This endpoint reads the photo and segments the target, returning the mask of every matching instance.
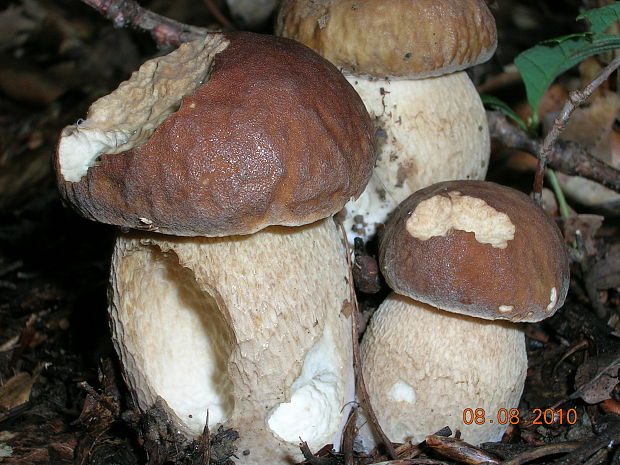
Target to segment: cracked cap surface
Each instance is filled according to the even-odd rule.
[[[190,87],[163,122],[147,123],[157,125],[147,139],[116,154],[112,143],[125,144],[130,130],[115,132],[115,128],[103,128],[95,123],[114,110],[102,105],[82,123],[63,130],[56,160],[56,169],[60,191],[66,201],[86,218],[121,226],[187,236],[222,236],[253,233],[270,225],[297,225],[310,223],[338,212],[349,199],[359,196],[369,179],[375,158],[371,121],[360,98],[335,67],[304,46],[291,40],[248,33],[232,33],[221,36],[229,43],[223,48],[220,41],[209,66],[195,78],[195,88]],[[103,140],[107,145],[99,158],[86,163],[88,171],[76,180],[63,173],[63,148],[70,147],[72,155],[90,151]],[[199,41],[185,46],[167,56],[181,61],[190,48],[204,46]],[[141,98],[157,101],[161,88],[145,85]],[[145,78],[155,82],[163,66],[156,61]],[[67,144],[68,139],[85,131],[87,143]],[[142,121],[132,132],[140,133],[145,125]],[[143,79],[137,72],[131,79]],[[174,73],[174,64],[165,72]],[[110,105],[118,105],[112,98]]]

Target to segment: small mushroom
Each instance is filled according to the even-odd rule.
[[[289,0],[284,2],[278,17],[277,33],[308,45],[340,68],[362,98],[376,125],[379,154],[373,176],[362,196],[347,205],[344,223],[351,243],[356,235],[368,240],[400,201],[419,189],[440,181],[455,179],[483,179],[486,174],[490,152],[490,142],[485,112],[479,96],[472,82],[463,70],[489,59],[496,48],[496,32],[494,19],[483,0],[396,0],[388,2],[381,0]]]
[[[391,441],[401,441],[411,437],[415,441],[445,426],[461,431],[465,440],[474,443],[499,440],[507,427],[510,410],[516,408],[522,391],[527,365],[523,334],[514,321],[534,322],[550,316],[563,304],[569,286],[569,262],[562,235],[552,219],[527,196],[513,189],[484,181],[448,181],[421,190],[406,199],[387,223],[380,244],[380,265],[387,282],[394,291],[373,315],[362,343],[363,372],[371,399],[379,420]],[[484,411],[484,420],[472,422],[466,409]]]
[[[287,39],[243,33],[211,35],[144,64],[126,83],[91,106],[86,120],[62,131],[56,161],[59,188],[66,201],[87,218],[138,230],[120,235],[113,255],[109,310],[114,344],[122,363],[123,375],[140,409],[147,410],[158,400],[168,411],[174,426],[190,438],[201,435],[208,412],[210,426],[220,423],[237,430],[244,464],[283,464],[301,460],[298,443],[301,436],[314,450],[332,441],[335,445],[347,411],[342,409],[353,399],[348,273],[344,246],[331,216],[364,189],[374,162],[371,122],[359,97],[335,67],[302,45]]]

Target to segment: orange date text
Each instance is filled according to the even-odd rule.
[[[577,412],[575,408],[567,409],[533,409],[527,420],[525,420],[518,409],[499,409],[496,411],[490,412],[480,408],[474,409],[468,408],[463,410],[463,423],[467,425],[475,424],[480,425],[490,423],[497,423],[503,425],[510,424],[514,425],[519,424],[547,425],[556,424],[575,424],[577,421]]]

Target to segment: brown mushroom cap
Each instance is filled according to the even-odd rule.
[[[336,65],[351,73],[381,77],[427,77],[455,72],[488,60],[494,52],[497,44],[497,36],[494,18],[483,0],[366,0],[287,0],[281,8],[276,29],[278,35],[295,39],[307,45]]]
[[[307,224],[338,212],[345,203],[362,192],[370,176],[375,157],[372,141],[372,126],[364,105],[353,89],[335,67],[304,46],[288,39],[245,33],[225,34],[208,68],[197,80],[196,87],[180,97],[180,107],[161,122],[146,140],[117,154],[107,151],[78,181],[67,180],[62,164],[63,151],[79,152],[69,138],[93,125],[90,121],[104,120],[107,113],[116,111],[106,105],[142,108],[142,104],[112,97],[83,123],[64,129],[56,160],[59,188],[64,198],[85,217],[106,223],[179,235],[219,236],[251,233],[271,225],[294,225]],[[193,62],[187,58],[188,50],[199,45],[189,44],[165,58],[173,63],[165,72],[173,74]],[[137,84],[142,96],[133,91],[130,98],[155,100],[170,91],[164,87],[150,94]],[[158,79],[159,62],[147,73],[136,72],[132,79]],[[113,128],[104,128],[105,141],[116,136]],[[98,140],[89,140],[86,145],[94,145]],[[140,125],[131,134],[143,131]]]
[[[562,235],[553,220],[526,195],[513,189],[485,181],[450,181],[435,184],[417,192],[405,200],[386,225],[380,248],[380,264],[388,285],[398,293],[448,311],[489,319],[505,319],[515,321],[539,321],[552,315],[564,302],[569,286],[569,262]]]

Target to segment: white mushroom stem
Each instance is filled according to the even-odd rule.
[[[346,258],[339,234],[331,218],[307,226],[294,228],[272,227],[253,235],[224,238],[179,238],[141,233],[120,236],[113,257],[110,316],[114,343],[122,362],[124,375],[141,409],[148,409],[160,397],[165,401],[178,427],[191,437],[202,433],[208,410],[210,426],[221,422],[239,431],[238,451],[250,451],[243,458],[243,464],[286,463],[301,460],[298,445],[300,436],[313,450],[337,440],[346,413],[342,408],[353,399],[348,276]]]
[[[368,240],[374,235],[377,225],[382,224],[399,203],[415,191],[440,181],[463,179],[484,179],[487,171],[490,153],[490,139],[485,112],[479,96],[473,84],[465,72],[458,72],[442,76],[423,79],[374,79],[353,75],[345,75],[361,97],[378,129],[378,156],[372,178],[361,196],[345,205],[346,213],[344,225],[351,243],[356,235]]]
[[[418,443],[426,436],[448,425],[453,431],[460,430],[464,440],[474,444],[500,440],[508,425],[510,409],[517,408],[526,376],[527,358],[523,332],[514,324],[507,322],[494,322],[446,312],[393,293],[381,305],[372,317],[361,346],[363,373],[370,399],[385,432],[392,441],[403,442],[409,438]],[[485,421],[464,423],[465,409],[484,409]],[[361,432],[366,447],[373,447],[375,441],[365,426]],[[470,422],[469,412],[465,412],[465,421]]]

